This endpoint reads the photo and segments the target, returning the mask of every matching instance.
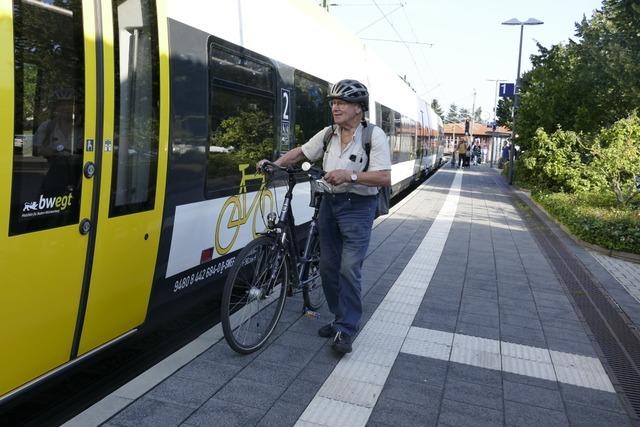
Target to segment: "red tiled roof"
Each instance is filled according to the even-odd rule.
[[[459,123],[449,123],[444,125],[444,130],[445,134],[464,134],[465,125],[464,121]],[[482,123],[473,123],[473,126],[471,134],[474,135],[492,135],[492,128]],[[509,134],[511,131],[507,128],[502,126],[496,127],[496,132],[499,133]]]

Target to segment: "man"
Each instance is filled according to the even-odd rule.
[[[464,167],[466,155],[467,155],[468,146],[466,140],[463,138],[461,138],[458,145],[456,150],[458,154],[458,168]]]
[[[315,161],[323,158],[323,169],[327,172],[324,178],[331,191],[325,193],[321,203],[319,219],[320,249],[321,253],[320,268],[322,283],[329,309],[334,316],[334,321],[320,328],[318,332],[321,337],[333,337],[333,349],[342,354],[351,352],[353,335],[357,332],[362,313],[361,288],[361,268],[369,244],[372,225],[375,216],[377,187],[391,185],[391,168],[390,151],[386,135],[378,126],[374,128],[371,138],[371,148],[369,159],[362,141],[363,128],[369,126],[363,117],[369,103],[368,89],[363,84],[355,80],[341,80],[333,86],[328,96],[334,124],[320,131],[301,147],[296,147],[274,162],[280,166],[287,166],[305,160]],[[325,150],[324,138],[330,127],[332,133]]]

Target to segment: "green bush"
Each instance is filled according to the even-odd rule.
[[[532,189],[544,189],[554,192],[567,192],[588,191],[594,187],[589,177],[586,167],[590,159],[590,144],[589,137],[570,131],[559,129],[549,136],[542,128],[538,128],[529,148],[521,157],[516,164],[516,169],[518,182]]]
[[[635,113],[625,119],[621,119],[609,128],[601,130],[596,138],[592,148],[593,159],[588,166],[588,173],[590,180],[596,187],[612,191],[616,198],[618,206],[623,207],[628,206],[640,193],[636,185],[635,178],[640,175],[640,117]]]
[[[532,196],[550,214],[563,224],[576,236],[582,240],[608,249],[640,254],[640,210],[632,206],[624,208],[620,208],[613,193],[608,192],[580,193],[576,194],[537,192]]]

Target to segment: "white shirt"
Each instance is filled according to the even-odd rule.
[[[367,163],[367,155],[362,140],[363,128],[360,124],[355,131],[352,140],[342,149],[340,126],[336,126],[332,137],[328,144],[326,153],[323,152],[323,139],[328,127],[321,130],[301,147],[305,157],[312,161],[318,160],[324,156],[322,168],[326,171],[332,171],[338,169],[344,169],[359,172],[363,171]],[[382,129],[376,126],[373,131],[371,139],[371,147],[368,171],[391,170],[391,160],[389,142],[387,137]],[[378,191],[377,187],[371,187],[356,183],[349,183],[332,186],[333,193],[350,192],[362,195],[375,195]]]

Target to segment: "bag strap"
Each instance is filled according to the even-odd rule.
[[[368,170],[370,159],[371,145],[372,135],[375,125],[369,124],[363,129],[362,142],[365,149],[365,152],[367,156],[367,160],[363,172],[365,172]]]
[[[367,161],[363,170],[364,173],[368,170],[370,158],[371,146],[372,134],[376,126],[367,122],[367,126],[363,128],[362,136],[361,138],[367,157]],[[333,126],[329,126],[325,132],[323,139],[323,152],[326,154],[327,147],[330,142],[334,132]]]

